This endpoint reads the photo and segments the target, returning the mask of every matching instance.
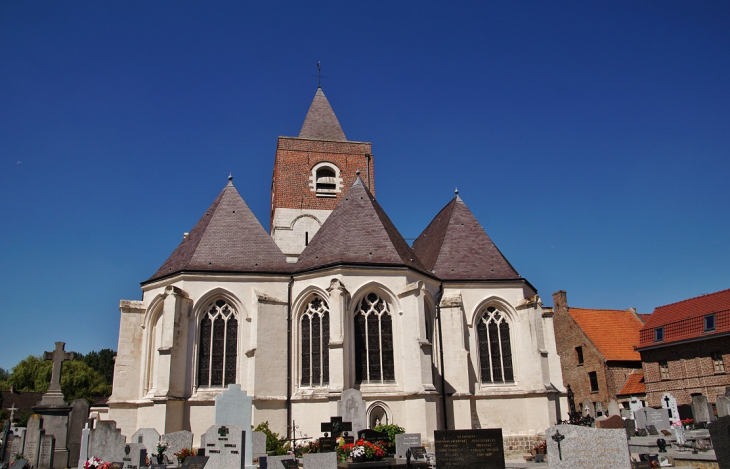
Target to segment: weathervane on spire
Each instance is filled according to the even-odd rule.
[[[318,71],[318,75],[312,75],[318,78],[318,88],[321,88],[321,78],[327,78],[326,76],[322,76],[321,73],[321,61],[318,61],[317,64]]]

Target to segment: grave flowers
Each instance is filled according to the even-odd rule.
[[[693,428],[694,426],[694,421],[692,418],[689,418],[681,420],[681,424],[688,430]]]
[[[86,461],[84,465],[84,469],[110,469],[110,462],[105,462],[99,458],[93,457]]]
[[[338,456],[342,459],[349,459],[354,462],[376,461],[381,459],[386,455],[386,451],[382,444],[378,442],[373,443],[362,439],[352,443],[338,446]]]
[[[192,449],[188,448],[183,448],[178,452],[174,453],[174,455],[178,460],[181,465],[187,457],[191,456],[195,456],[195,452]]]
[[[159,440],[156,447],[156,457],[158,464],[162,464],[163,463],[164,453],[167,449],[169,446],[167,442],[163,440]]]

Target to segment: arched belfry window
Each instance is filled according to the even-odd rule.
[[[200,337],[198,359],[198,387],[225,386],[236,382],[238,319],[238,313],[222,298],[211,303],[206,309],[200,324]]]
[[[479,346],[479,351],[481,382],[485,384],[493,384],[514,382],[510,336],[510,327],[506,315],[490,305],[479,317],[477,327]]]
[[[328,304],[321,298],[316,296],[306,305],[306,309],[300,318],[301,360],[301,386],[321,386],[329,384],[329,313]]]
[[[354,321],[355,359],[356,383],[376,383],[391,382],[395,381],[394,364],[392,319],[387,302],[375,293],[370,293],[362,299],[355,314]]]
[[[327,162],[321,162],[314,166],[310,178],[310,189],[315,192],[317,197],[336,197],[336,194],[342,190],[342,180],[340,176],[340,169],[334,164]]]

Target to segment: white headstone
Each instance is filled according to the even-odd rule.
[[[717,407],[718,417],[722,417],[730,415],[730,398],[724,395],[725,394],[721,394],[717,396],[717,401],[716,403]]]
[[[249,431],[246,433],[242,427],[235,425],[213,425],[205,432],[205,454],[209,458],[205,469],[255,469],[254,464],[246,464],[246,461],[251,461],[251,453],[243,451],[245,447],[246,434],[250,434],[250,426],[248,427]]]
[[[639,398],[633,397],[632,397],[629,403],[629,407],[631,411],[633,420],[637,420],[636,414],[639,410],[643,408],[643,402],[638,399]]]
[[[253,467],[253,450],[251,425],[252,403],[252,398],[243,390],[239,384],[230,384],[227,389],[217,396],[215,400],[215,426],[236,426],[245,431],[244,437],[245,453],[245,461],[243,462],[246,468]],[[210,442],[206,436],[206,444],[210,445]],[[205,434],[209,436],[210,429]]]
[[[85,427],[82,431],[80,446],[80,451],[78,464],[77,469],[84,469],[84,464],[89,458],[88,449],[89,451],[89,440],[90,430],[87,423]]]
[[[677,405],[677,401],[671,393],[665,392],[661,398],[662,408],[667,409],[669,415],[669,419],[672,423],[676,422],[680,420],[679,413]]]
[[[344,422],[351,422],[353,434],[357,434],[359,431],[367,428],[366,413],[367,411],[365,402],[362,398],[362,393],[356,389],[347,389],[341,393],[341,398],[338,404],[338,414],[342,417]]]
[[[616,415],[620,416],[620,408],[619,403],[615,400],[610,400],[608,404],[608,412],[607,416],[612,416]]]
[[[585,399],[582,403],[582,415],[585,416],[590,416],[595,418],[596,414],[596,413],[593,402],[588,399]]]
[[[124,469],[141,469],[146,467],[147,450],[144,444],[140,443],[129,443],[124,446],[123,450],[124,454],[122,458],[122,461],[124,465]]]
[[[160,439],[160,435],[156,429],[152,428],[140,428],[133,434],[129,441],[131,443],[139,443],[144,444],[148,451],[153,453],[155,452],[157,443]]]

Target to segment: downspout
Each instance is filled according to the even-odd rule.
[[[289,431],[292,420],[291,389],[292,358],[291,354],[292,344],[291,313],[292,289],[294,279],[292,274],[288,283],[287,319],[287,390],[286,401],[287,421],[286,425],[287,431],[287,439],[291,436]]]
[[[372,154],[366,153],[365,155],[367,158],[367,172],[368,190],[372,191],[371,185],[370,170],[370,165]]]
[[[448,422],[446,398],[444,368],[444,359],[443,350],[444,346],[442,336],[442,332],[441,313],[440,304],[443,294],[443,284],[441,281],[439,288],[439,293],[436,299],[436,306],[439,342],[439,348],[441,383],[442,410],[443,414],[444,430],[448,430]]]

